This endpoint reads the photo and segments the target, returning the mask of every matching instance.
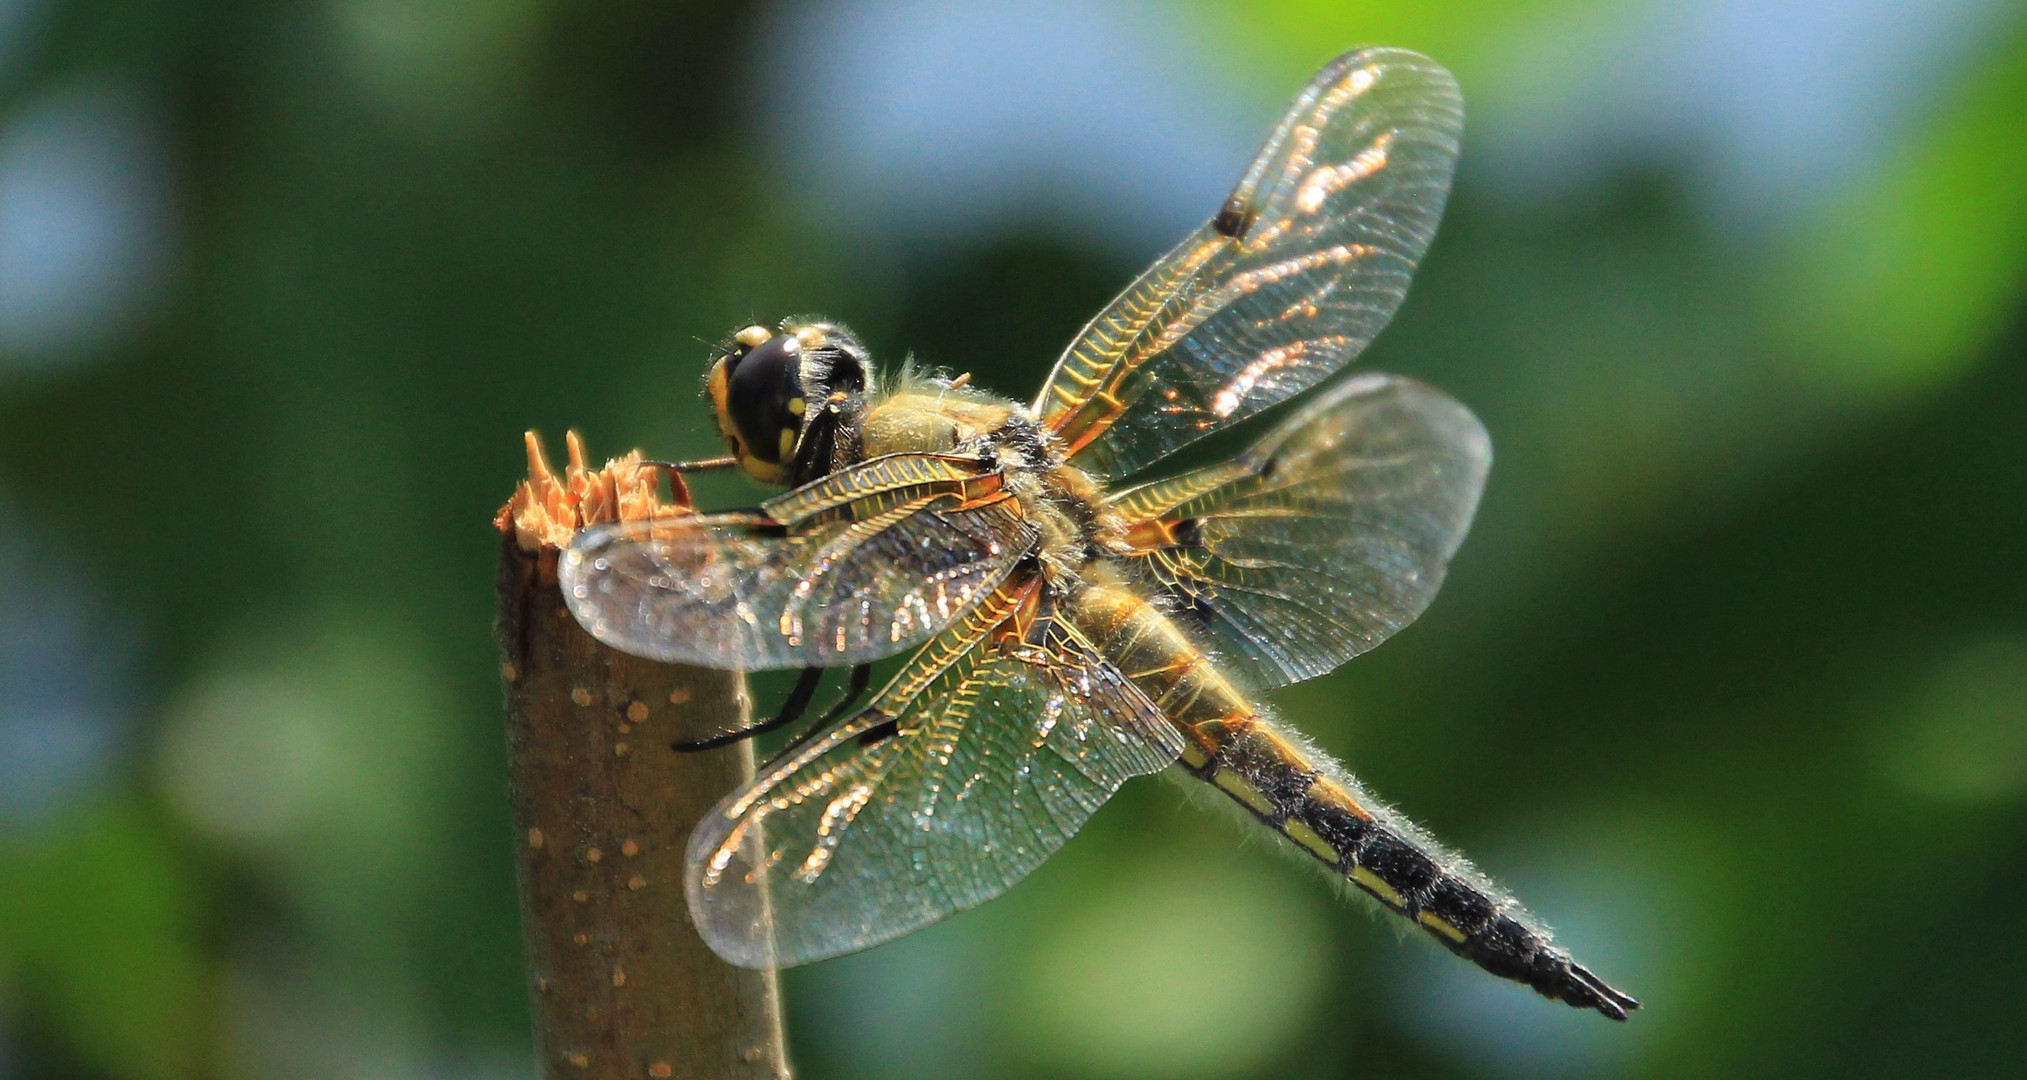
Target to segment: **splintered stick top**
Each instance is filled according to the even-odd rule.
[[[659,498],[660,469],[632,453],[593,469],[577,434],[567,436],[568,462],[560,473],[549,466],[537,435],[527,434],[528,473],[494,521],[502,534],[496,627],[507,712],[515,851],[537,1054],[544,1080],[693,1077],[709,1080],[787,1077],[775,975],[731,967],[710,951],[690,926],[683,894],[683,856],[689,832],[718,799],[752,777],[753,757],[748,743],[700,754],[677,754],[666,749],[679,721],[736,728],[747,706],[742,677],[734,673],[670,665],[626,655],[593,640],[570,616],[557,585],[557,554],[582,527],[688,513],[688,493],[672,474],[674,503]]]
[[[657,479],[664,471],[644,461],[638,450],[608,461],[601,469],[589,469],[583,440],[575,430],[566,433],[568,464],[560,477],[549,467],[539,435],[531,430],[523,435],[529,471],[494,521],[503,532],[510,529],[517,545],[524,553],[567,546],[574,533],[585,526],[681,514],[689,511],[689,494],[679,473],[667,472],[673,489],[674,503],[661,502]]]

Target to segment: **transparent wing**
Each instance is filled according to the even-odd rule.
[[[1432,601],[1475,513],[1491,458],[1489,437],[1469,409],[1433,388],[1391,375],[1363,375],[1334,387],[1233,462],[1125,491],[1112,499],[1146,552],[1122,560],[1162,585],[1178,602],[1171,614],[1219,654],[1222,666],[1264,690],[1324,673],[1376,645],[1417,618]]]
[[[999,476],[972,459],[898,454],[862,464],[770,500],[754,512],[625,522],[584,531],[559,561],[559,575],[570,609],[593,636],[623,651],[660,660],[743,670],[858,664],[896,654],[922,643],[998,584],[1033,545],[1034,534],[1015,501],[999,489]]]
[[[1392,317],[1433,237],[1450,186],[1462,128],[1461,97],[1449,72],[1423,56],[1400,49],[1370,49],[1348,53],[1324,69],[1296,99],[1217,217],[1149,269],[1090,323],[1062,356],[1033,407],[1065,442],[1078,466],[1113,476],[1126,475],[1183,445],[1319,383],[1362,351]]]
[[[1032,578],[1000,589],[924,648],[866,711],[811,740],[719,805],[696,829],[688,848],[687,893],[694,924],[713,949],[730,962],[748,967],[789,966],[848,953],[889,940],[996,897],[1059,848],[1126,779],[1162,769],[1181,753],[1179,736],[1146,698],[1069,629],[1046,615],[1045,587]]]

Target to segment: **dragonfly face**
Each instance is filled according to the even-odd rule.
[[[1389,320],[1436,228],[1457,155],[1462,106],[1449,73],[1416,53],[1375,48],[1341,56],[1304,88],[1218,213],[1128,287],[1075,338],[1032,403],[1011,402],[949,380],[911,376],[878,388],[863,349],[836,325],[794,322],[739,331],[714,362],[707,391],[738,462],[755,478],[797,486],[753,510],[611,525],[581,533],[560,564],[567,601],[587,630],[612,646],[647,657],[731,669],[803,668],[784,717],[806,706],[822,668],[851,667],[859,690],[871,661],[907,653],[902,670],[861,709],[832,709],[702,821],[689,841],[686,885],[694,925],[720,955],[746,967],[786,966],[865,949],[997,896],[1054,851],[1127,779],[1172,767],[1227,794],[1264,825],[1466,959],[1554,998],[1622,1020],[1638,1003],[1577,964],[1517,902],[1406,821],[1252,699],[1253,693],[1325,673],[1412,622],[1433,598],[1474,514],[1491,456],[1486,433],[1464,405],[1412,380],[1366,373],[1320,390],[1234,461],[1117,486],[1191,441],[1311,389],[1350,362]],[[720,743],[751,731],[691,730],[690,744]]]
[[[854,460],[855,441],[847,446],[847,458],[838,457],[838,435],[855,433],[863,405],[863,396],[871,387],[871,366],[865,350],[846,329],[829,323],[788,320],[776,330],[756,324],[737,331],[719,351],[708,372],[705,391],[733,455],[745,472],[764,483],[789,484],[822,475]]]

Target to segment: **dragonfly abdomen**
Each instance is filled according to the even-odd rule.
[[[1345,770],[1254,707],[1176,625],[1150,603],[1124,590],[1093,588],[1076,604],[1081,627],[1186,736],[1180,765],[1230,797],[1309,856],[1323,862],[1394,913],[1410,919],[1450,950],[1493,974],[1525,984],[1547,996],[1621,1020],[1638,1002],[1606,985],[1553,942],[1549,932],[1459,856],[1449,853],[1388,807],[1369,797]]]
[[[1637,1003],[1577,964],[1520,905],[1495,887],[1459,856],[1449,853],[1364,791],[1331,761],[1256,713],[1201,768],[1184,763],[1194,775],[1213,784],[1306,853],[1332,867],[1391,911],[1415,922],[1445,947],[1495,975],[1523,983],[1546,996],[1620,1020]]]

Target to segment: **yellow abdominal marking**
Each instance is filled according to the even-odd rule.
[[[788,401],[787,405],[787,409],[790,414],[799,417],[803,416],[807,409],[807,403],[805,399],[801,398],[793,398]]]
[[[1290,819],[1282,824],[1284,834],[1328,863],[1335,865],[1339,860],[1339,853],[1317,833],[1302,822]]]
[[[1221,771],[1214,777],[1214,783],[1236,799],[1262,816],[1271,816],[1275,810],[1272,804],[1251,784],[1236,774],[1228,771]]]
[[[1391,907],[1398,909],[1405,906],[1403,899],[1399,893],[1370,870],[1361,866],[1353,869],[1349,876],[1354,883],[1365,889]]]
[[[1418,914],[1417,921],[1434,931],[1459,943],[1463,942],[1466,936],[1463,931],[1447,921],[1432,913],[1424,911]]]
[[[783,429],[780,436],[778,457],[784,461],[792,457],[797,442],[798,432],[794,429]]]

